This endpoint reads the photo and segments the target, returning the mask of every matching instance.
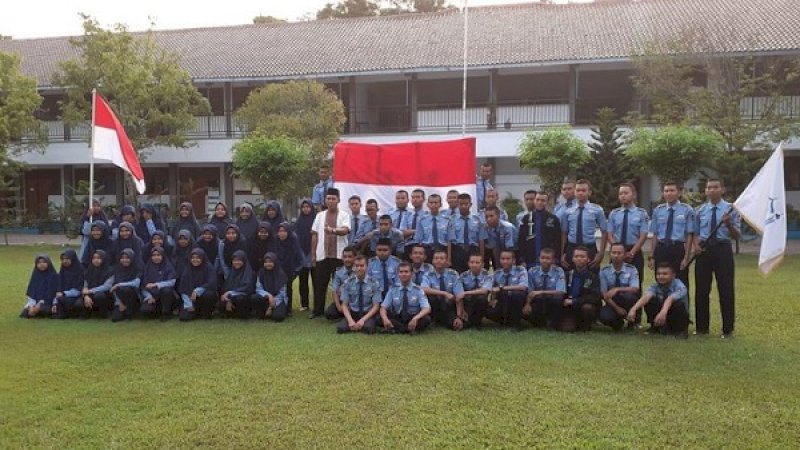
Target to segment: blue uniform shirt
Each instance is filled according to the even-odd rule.
[[[356,243],[362,233],[361,226],[364,220],[369,218],[365,215],[359,215],[355,216],[351,216],[350,223],[350,230],[348,234],[348,244],[352,245],[352,244]]]
[[[341,287],[345,284],[346,280],[352,276],[354,272],[352,267],[348,268],[343,266],[338,268],[337,268],[334,274],[332,283],[331,284],[332,291],[336,292],[340,292]]]
[[[433,271],[434,269],[433,265],[428,263],[423,262],[418,268],[414,268],[412,263],[412,272],[413,270],[412,280],[416,285],[421,285],[424,279],[425,275],[429,272]]]
[[[714,236],[718,242],[731,242],[731,237],[730,232],[727,226],[721,223],[723,215],[730,211],[732,224],[737,230],[741,230],[741,218],[738,212],[732,208],[732,205],[724,200],[720,200],[716,205],[710,202],[707,202],[697,208],[695,216],[695,229],[699,237],[700,241],[704,242],[709,239],[712,228],[712,221],[720,225]],[[712,213],[715,215],[715,220],[712,220]],[[716,212],[712,209],[716,207]]]
[[[418,314],[423,308],[430,308],[429,302],[425,294],[420,287],[412,282],[405,286],[398,282],[391,287],[384,298],[381,306],[388,311],[399,315],[402,314],[404,288],[407,298],[407,313],[412,316]]]
[[[373,305],[380,304],[382,292],[379,282],[367,274],[362,281],[356,276],[349,277],[342,288],[341,299],[342,303],[348,305],[351,312],[361,312],[365,313],[369,311]],[[359,305],[360,300],[364,304]]]
[[[448,207],[449,208],[442,209],[440,210],[440,214],[445,217],[451,218],[460,216],[460,213],[458,208],[451,209]]]
[[[431,214],[429,212],[421,208],[418,210],[411,208],[408,214],[405,215],[406,219],[405,230],[415,230],[419,229],[419,228],[424,217],[425,217]],[[404,244],[407,245],[419,242],[416,237],[416,231],[415,234],[404,240]]]
[[[413,215],[413,208],[408,207],[403,209],[393,208],[388,212],[392,219],[392,228],[402,231],[409,229],[410,222]],[[405,245],[403,240],[393,249],[396,251],[402,253]]]
[[[664,301],[669,295],[674,295],[677,302],[680,302],[688,311],[688,292],[686,287],[682,281],[676,278],[675,278],[669,286],[662,286],[657,283],[653,283],[648,289],[647,292],[656,296],[660,296]]]
[[[639,288],[640,282],[636,267],[624,262],[619,273],[620,287],[632,287]],[[599,273],[601,294],[604,294],[611,289],[616,287],[617,272],[612,264],[609,264],[601,269]]]
[[[316,207],[324,204],[325,194],[328,188],[334,187],[334,181],[332,177],[329,177],[326,181],[321,181],[314,186],[312,192],[312,196],[311,200],[312,204]]]
[[[491,290],[493,286],[493,279],[486,269],[481,269],[479,273],[475,274],[469,270],[464,272],[460,276],[461,284],[464,291],[470,291],[480,289]]]
[[[562,268],[553,264],[548,271],[544,271],[540,265],[529,269],[528,274],[529,289],[532,291],[558,291],[566,293],[566,279],[565,274]],[[545,275],[548,277],[545,279]]]
[[[432,246],[437,243],[441,246],[446,246],[449,241],[449,232],[450,222],[449,218],[441,213],[435,216],[429,213],[419,219],[415,234],[415,242],[428,246]],[[437,241],[434,243],[433,229],[435,221],[437,233]]]
[[[387,269],[386,278],[388,278],[389,286],[385,285],[383,266],[382,261],[377,257],[370,258],[368,263],[367,272],[371,277],[376,279],[379,283],[382,291],[385,291],[386,289],[397,281],[397,269],[402,260],[394,256],[390,255],[386,261],[386,267]]]
[[[485,209],[486,204],[485,203],[485,196],[487,191],[493,188],[489,180],[483,180],[479,174],[476,178],[476,202],[479,210]]]
[[[650,225],[648,212],[641,207],[632,206],[627,208],[621,207],[616,208],[609,214],[607,226],[607,231],[611,236],[608,238],[613,242],[622,242],[629,247],[636,244],[642,234],[647,234]],[[627,215],[628,221],[626,230],[626,235],[623,240],[622,232],[624,228],[625,211],[628,211]]]
[[[514,286],[522,286],[527,289],[529,287],[528,282],[528,273],[525,267],[521,266],[512,266],[507,273],[505,270],[498,270],[493,273],[493,283],[495,287]]]
[[[564,222],[563,218],[563,214],[573,207],[577,205],[577,199],[573,199],[571,200],[557,203],[554,208],[553,212],[554,216],[555,214],[559,219],[562,224]]]
[[[373,221],[369,216],[364,215],[359,224],[358,232],[355,238],[358,242],[363,238],[370,232],[378,229],[379,225],[378,223],[379,221],[377,216]]]
[[[394,252],[398,247],[402,245],[403,238],[402,233],[399,229],[392,228],[387,235],[381,234],[380,230],[374,233],[370,239],[370,249],[374,252],[376,248],[378,240],[382,238],[388,238],[391,242],[391,246],[390,250]]]
[[[563,212],[561,222],[562,232],[567,233],[567,242],[574,244],[578,244],[577,231],[577,222],[580,215],[580,208],[583,206],[582,225],[582,244],[592,246],[595,242],[595,233],[597,229],[605,232],[607,225],[604,211],[600,206],[587,201],[584,205],[581,205],[576,202],[572,208]]]
[[[457,296],[463,293],[464,290],[457,272],[452,269],[445,269],[443,273],[439,273],[435,270],[428,272],[424,278],[421,287],[441,290],[441,283],[444,282],[445,291]],[[440,276],[442,279],[440,282]]]
[[[485,228],[477,215],[471,214],[467,216],[463,216],[459,215],[451,218],[449,241],[455,244],[459,245],[478,246],[480,241],[487,238]],[[466,222],[468,225],[468,242],[464,242],[464,231]]]
[[[485,230],[487,238],[487,247],[491,249],[514,249],[515,245],[514,236],[514,229],[509,222],[500,221],[496,227],[490,227],[485,224]]]
[[[500,212],[499,217],[501,221],[505,221],[508,222],[508,214],[502,207],[501,209],[498,205],[498,208]],[[486,215],[485,210],[480,210],[478,214],[480,219],[482,223],[486,224]]]
[[[666,203],[657,206],[653,212],[653,217],[650,226],[650,231],[654,233],[658,241],[664,241],[685,242],[689,234],[695,233],[695,229],[694,210],[687,204],[678,201],[671,205]],[[671,207],[674,211],[673,218],[672,232],[671,236],[667,236],[669,214]]]

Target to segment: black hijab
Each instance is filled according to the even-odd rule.
[[[89,236],[89,240],[82,258],[82,264],[86,267],[90,266],[92,254],[98,250],[102,250],[105,257],[108,257],[108,251],[113,247],[113,242],[110,236],[110,230],[108,224],[102,221],[97,221],[92,223]],[[103,233],[99,239],[94,239],[91,235],[91,230],[98,229]]]
[[[105,283],[106,280],[113,275],[113,271],[111,269],[106,252],[102,250],[95,250],[90,256],[90,262],[85,275],[87,287],[91,289],[100,286]],[[91,259],[95,254],[101,257],[102,263],[98,268],[91,263]]]
[[[232,221],[229,215],[229,210],[226,204],[222,202],[218,202],[215,206],[214,211],[212,211],[211,215],[208,221],[208,224],[214,225],[218,231],[224,230]],[[216,206],[222,205],[225,209],[225,214],[223,218],[216,217]],[[209,257],[212,261],[214,260],[210,258],[210,254]]]
[[[220,240],[222,243],[222,255],[225,266],[230,267],[232,258],[234,253],[239,250],[246,252],[247,248],[245,239],[242,235],[237,225],[233,224],[229,224],[226,228]],[[227,240],[226,236],[227,232],[232,229],[235,230],[237,234],[236,240],[232,242]]]
[[[179,231],[177,235],[174,254],[174,266],[177,274],[181,274],[189,260],[189,256],[193,248],[196,248],[196,244],[190,231],[184,229]],[[181,237],[188,239],[188,245],[185,247],[181,247],[178,243]]]
[[[145,248],[145,250],[143,253],[143,263],[147,263],[149,261],[152,250],[157,247],[162,247],[162,254],[171,261],[174,253],[174,249],[172,245],[170,245],[164,232],[160,230],[156,230],[151,237],[150,241]],[[162,240],[162,244],[156,246],[152,241],[154,236],[160,236]]]
[[[93,223],[96,222],[102,222],[108,225],[108,220],[101,207],[100,213],[96,214],[92,214],[90,218],[89,214],[85,211],[81,218],[81,231],[83,228],[83,224],[87,222]],[[96,199],[92,201],[92,206],[101,206],[100,202]]]
[[[311,238],[311,231],[315,217],[315,211],[312,202],[308,199],[303,199],[300,204],[300,208],[298,214],[297,219],[295,223],[294,230],[298,238],[301,250],[303,251],[304,255],[309,255],[311,250],[310,248]],[[302,210],[303,204],[308,204],[311,208],[309,214],[303,214]]]
[[[71,265],[68,267],[62,265],[59,272],[59,292],[64,292],[73,289],[81,290],[84,286],[84,277],[83,268],[75,251],[71,249],[67,249],[59,256],[62,258],[66,257],[71,261]]]
[[[189,262],[184,271],[180,276],[180,280],[178,284],[178,293],[182,295],[191,295],[194,289],[200,287],[210,290],[216,290],[216,273],[213,267],[209,262],[207,255],[201,248],[196,248],[191,251],[190,256],[197,255],[201,257],[202,261],[201,266],[195,267]]]
[[[304,255],[300,247],[297,236],[292,231],[288,222],[284,222],[277,226],[274,241],[274,251],[277,255],[281,267],[284,273],[291,275],[295,273],[302,265],[304,261]],[[281,240],[277,235],[280,229],[287,231],[287,239]]]
[[[270,259],[274,264],[273,270],[268,270],[262,266],[258,274],[258,279],[265,290],[272,295],[276,295],[287,285],[288,278],[281,268],[276,254],[272,252],[269,252],[264,255],[263,259],[265,260]]]
[[[231,270],[227,278],[224,280],[223,287],[223,292],[233,291],[248,294],[252,293],[254,283],[252,270],[248,262],[247,252],[240,250],[233,253],[233,259],[239,259],[245,264],[238,270],[231,266]]]
[[[139,209],[139,215],[135,227],[137,236],[145,242],[149,242],[152,235],[148,229],[146,221],[142,215],[146,211],[150,213],[153,224],[158,231],[164,231],[165,227],[159,213],[153,205],[149,204],[143,204]]]
[[[243,209],[250,211],[250,217],[246,219],[237,218],[236,224],[239,228],[242,237],[248,242],[252,241],[255,237],[259,226],[259,222],[255,215],[255,213],[252,205],[248,203],[243,203],[239,208],[240,213]]]
[[[114,269],[114,284],[132,281],[140,276],[140,261],[139,259],[132,249],[127,248],[122,250],[122,251],[117,259],[117,263]],[[131,262],[128,267],[124,267],[120,262],[123,255],[126,255],[130,258]]]
[[[196,241],[197,247],[203,249],[206,256],[212,263],[217,259],[219,248],[218,229],[212,224],[206,224],[202,230],[200,236],[198,236]],[[207,231],[211,232],[213,236],[212,240],[208,242],[205,241],[202,236]]]
[[[141,257],[143,250],[143,244],[141,239],[136,234],[134,226],[128,222],[121,222],[118,229],[126,228],[130,230],[131,234],[129,238],[123,239],[119,234],[113,243],[113,255],[114,266],[118,261],[124,250],[128,249],[132,250],[136,258],[136,262],[133,264],[137,265],[142,261]]]
[[[43,300],[48,301],[53,299],[58,289],[59,281],[59,277],[54,268],[51,260],[49,256],[45,254],[40,254],[35,257],[34,265],[26,292],[26,296],[36,301]],[[48,263],[48,268],[41,272],[36,266],[41,259]]]
[[[171,280],[176,278],[176,272],[164,249],[160,247],[154,247],[150,252],[151,257],[144,269],[142,276],[142,284],[155,283]],[[152,255],[157,253],[162,256],[162,261],[159,265],[152,261]]]
[[[271,200],[266,203],[264,212],[262,216],[262,221],[268,222],[271,226],[273,230],[276,230],[279,224],[285,221],[280,204],[280,203],[275,200]],[[272,219],[269,218],[267,213],[269,209],[273,209],[276,213],[276,217]]]
[[[173,239],[177,241],[178,235],[181,230],[187,230],[194,236],[199,236],[201,229],[198,223],[193,209],[193,205],[189,202],[183,202],[179,207],[178,213],[172,234]],[[189,217],[183,218],[180,214],[180,209],[187,208],[189,213]]]

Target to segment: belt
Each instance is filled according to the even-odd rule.
[[[659,240],[658,242],[659,244],[668,245],[683,245],[684,243],[684,241],[664,240]]]
[[[704,240],[706,241],[701,241],[699,245],[704,247],[722,245],[728,245],[732,244],[730,240]]]

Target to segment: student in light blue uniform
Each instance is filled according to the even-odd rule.
[[[114,300],[114,305],[111,314],[111,318],[112,322],[118,322],[124,320],[131,320],[138,312],[140,301],[139,292],[141,272],[140,261],[138,257],[132,249],[126,248],[121,253],[116,264],[114,274],[114,283],[110,290]]]
[[[523,310],[523,317],[527,318],[534,326],[541,327],[546,325],[553,330],[559,330],[563,309],[563,301],[566,294],[566,278],[565,273],[561,267],[557,265],[556,252],[551,248],[546,247],[541,250],[538,258],[539,264],[528,270],[529,292]]]
[[[412,273],[410,263],[402,262],[398,267],[398,281],[387,292],[381,304],[380,314],[383,325],[385,331],[391,333],[402,333],[415,334],[424,330],[430,326],[431,322],[430,314],[431,308],[427,298],[422,289],[411,281]]]
[[[39,316],[49,316],[55,313],[56,308],[54,307],[53,302],[59,286],[59,277],[53,266],[52,262],[49,256],[45,254],[40,254],[35,257],[34,267],[31,274],[26,292],[26,302],[20,314],[20,318],[33,318]]]
[[[653,211],[650,227],[650,231],[653,235],[650,248],[651,254],[648,259],[648,266],[653,270],[663,261],[669,262],[680,280],[689,290],[688,272],[687,268],[695,232],[694,210],[691,206],[680,201],[682,193],[682,186],[675,182],[667,182],[663,185],[662,192],[665,203],[658,205]]]
[[[365,206],[366,216],[361,219],[359,223],[359,231],[355,237],[356,241],[356,246],[361,253],[368,257],[374,256],[374,252],[369,247],[370,240],[372,231],[378,230],[379,226],[379,218],[378,214],[379,208],[376,199],[368,199]]]
[[[671,264],[667,261],[663,261],[656,267],[656,283],[652,284],[627,314],[627,322],[635,322],[636,312],[645,307],[651,326],[649,333],[670,334],[678,338],[688,338],[689,313],[688,308],[688,292],[686,286],[678,279]]]
[[[561,188],[561,195],[564,200],[559,202],[554,206],[553,212],[559,219],[559,221],[563,222],[563,214],[567,211],[575,206],[577,202],[575,198],[575,190],[576,182],[573,180],[567,180],[562,183]]]
[[[319,169],[318,173],[319,177],[319,182],[313,187],[311,201],[318,212],[326,209],[325,200],[326,193],[329,188],[335,187],[334,181],[330,174],[330,167],[327,165],[322,165]]]
[[[412,247],[411,254],[412,280],[416,285],[421,285],[427,273],[434,270],[434,266],[426,262],[426,248],[421,244],[416,244]]]
[[[251,314],[251,297],[254,292],[255,284],[253,272],[249,264],[247,255],[245,251],[239,250],[232,255],[231,269],[222,286],[220,300],[217,307],[222,316],[231,316],[235,314],[241,319],[248,319]]]
[[[490,205],[484,210],[485,218],[484,224],[487,238],[486,243],[484,268],[488,269],[491,261],[491,267],[496,271],[499,267],[499,256],[502,251],[507,249],[516,250],[514,240],[514,228],[507,222],[500,219],[500,210],[496,206]]]
[[[377,247],[379,241],[383,239],[389,240],[391,248],[391,252],[396,255],[396,249],[400,246],[402,246],[403,238],[403,233],[398,229],[393,226],[391,216],[387,214],[380,217],[378,229],[372,231],[368,234],[369,242],[369,247],[371,254],[375,254]]]
[[[217,276],[215,267],[210,262],[205,251],[201,248],[195,248],[190,252],[189,261],[184,271],[179,275],[178,288],[178,293],[182,301],[182,305],[179,317],[181,321],[188,321],[193,320],[197,317],[207,320],[211,319],[217,300]]]
[[[500,270],[495,271],[493,277],[493,297],[486,315],[491,320],[517,331],[522,330],[522,310],[525,303],[528,291],[528,275],[524,266],[515,266],[515,256],[513,250],[504,250],[500,255]]]
[[[354,261],[357,253],[355,247],[348,246],[343,249],[342,256],[343,266],[336,269],[331,285],[332,295],[332,303],[326,309],[324,314],[327,320],[337,321],[344,318],[342,311],[341,298],[342,289],[348,279],[353,276]]]
[[[430,213],[424,210],[425,196],[425,192],[421,189],[414,189],[411,193],[411,201],[412,207],[406,218],[406,225],[403,231],[404,240],[403,257],[410,262],[410,255],[413,245],[417,243],[416,231],[420,226],[421,221]]]
[[[90,317],[95,310],[104,318],[108,318],[111,310],[112,302],[112,298],[109,292],[113,284],[113,271],[110,266],[106,252],[102,250],[95,250],[90,257],[90,263],[84,276],[85,282],[82,292],[79,315],[83,320]]]
[[[470,212],[472,205],[472,200],[469,194],[463,193],[458,196],[458,203],[459,215],[451,217],[449,240],[452,247],[451,267],[459,273],[468,270],[468,259],[470,254],[478,250],[481,254],[485,254],[486,231],[478,216]]]
[[[607,225],[605,213],[601,207],[588,201],[591,194],[591,185],[588,180],[582,179],[575,182],[575,206],[563,212],[560,218],[562,233],[562,267],[571,270],[574,266],[572,262],[572,253],[577,246],[586,246],[589,252],[589,267],[596,275],[604,258],[607,239],[606,233]],[[598,230],[600,234],[599,251],[595,236]]]
[[[456,298],[464,293],[458,273],[454,270],[448,268],[446,252],[440,250],[434,252],[433,261],[434,270],[427,273],[424,278],[421,286],[426,295],[431,306],[431,317],[434,322],[455,330],[463,329],[463,322],[456,316]],[[459,322],[457,327],[455,321]]]
[[[506,211],[498,204],[499,200],[499,195],[497,191],[493,188],[487,190],[486,195],[486,200],[484,209],[480,210],[478,214],[481,219],[484,223],[486,222],[485,217],[485,209],[491,207],[496,207],[499,212],[500,221],[509,222],[509,217]],[[515,223],[510,225],[515,226]]]
[[[373,334],[376,329],[376,318],[379,314],[381,299],[381,289],[378,281],[367,274],[367,260],[362,254],[352,260],[353,275],[346,280],[341,288],[341,299],[343,319],[337,324],[337,333],[358,332],[363,332],[367,334]]]
[[[621,330],[625,324],[625,318],[628,312],[640,296],[640,282],[637,269],[631,264],[624,262],[626,253],[624,244],[618,242],[611,245],[610,252],[612,263],[602,268],[599,274],[600,280],[600,292],[605,304],[599,312],[598,320],[603,324],[615,330]]]
[[[493,187],[490,181],[491,180],[493,168],[491,163],[486,161],[481,164],[479,173],[476,179],[476,202],[480,211],[486,207],[486,192],[494,188]]]
[[[446,195],[447,208],[440,211],[443,216],[451,218],[456,217],[460,214],[458,206],[458,198],[460,193],[456,190],[449,190]]]
[[[406,190],[398,190],[395,195],[395,207],[390,209],[388,214],[391,218],[392,228],[399,230],[405,239],[404,232],[408,229],[412,212],[408,209],[409,195]],[[405,250],[405,245],[402,241],[393,248],[393,254],[403,259]]]
[[[415,233],[415,242],[424,245],[426,252],[426,261],[432,261],[433,252],[437,250],[445,250],[448,255],[448,261],[452,259],[451,245],[448,239],[450,223],[449,217],[440,211],[442,204],[441,196],[437,194],[431,194],[428,198],[428,205],[429,213],[420,218]]]
[[[397,269],[402,260],[390,254],[392,242],[389,239],[383,238],[377,241],[376,252],[376,256],[369,259],[368,266],[368,274],[379,281],[383,297],[388,290],[397,280]]]
[[[160,247],[154,247],[150,252],[150,259],[143,270],[141,281],[141,294],[142,301],[140,312],[144,317],[153,317],[159,312],[162,320],[168,320],[172,318],[172,313],[177,304],[177,296],[175,290],[175,285],[177,278],[176,272],[164,249]]]
[[[286,285],[289,277],[284,273],[279,264],[278,257],[275,253],[269,252],[265,254],[263,259],[264,263],[256,278],[255,293],[251,296],[252,308],[257,319],[268,319],[277,322],[281,322],[287,317],[288,307],[286,291]]]
[[[453,321],[453,328],[464,327],[469,327],[481,330],[482,322],[488,307],[488,299],[493,287],[493,279],[489,272],[483,268],[483,260],[482,255],[475,253],[470,255],[468,263],[469,269],[460,275],[462,290],[461,294],[456,296],[456,316]]]
[[[622,243],[625,249],[624,262],[631,264],[636,267],[639,280],[643,280],[644,260],[642,251],[647,238],[650,223],[647,211],[635,205],[637,192],[635,186],[630,183],[621,183],[618,192],[618,196],[621,206],[615,209],[609,214],[607,228],[609,242],[617,242]]]
[[[361,224],[368,216],[361,214],[361,198],[357,195],[352,195],[348,200],[348,204],[350,211],[351,219],[350,228],[348,236],[348,244],[353,245],[357,243],[357,238],[360,234],[360,230]]]

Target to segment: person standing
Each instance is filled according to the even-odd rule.
[[[636,267],[639,281],[643,280],[644,261],[642,250],[647,239],[648,229],[650,225],[648,212],[635,204],[637,192],[635,186],[630,183],[621,183],[618,192],[618,196],[621,206],[612,210],[609,215],[607,225],[608,241],[612,243],[621,243],[625,248],[624,262]]]
[[[530,269],[540,264],[539,256],[542,250],[548,248],[553,250],[556,263],[561,260],[562,241],[561,226],[559,218],[546,210],[549,195],[545,192],[527,191],[525,195],[526,205],[532,204],[533,209],[524,214],[518,222],[519,226],[517,244],[520,263]]]
[[[490,181],[492,176],[493,168],[492,164],[488,162],[483,162],[480,167],[479,174],[476,179],[476,193],[478,209],[479,211],[485,209],[486,205],[486,194],[488,190],[493,189],[493,187]]]
[[[318,173],[319,177],[319,182],[313,187],[311,201],[317,212],[321,211],[326,209],[326,197],[328,189],[333,188],[334,186],[334,181],[330,174],[330,167],[327,165],[322,165],[319,169]]]
[[[458,196],[458,210],[459,214],[455,216],[450,216],[450,227],[448,240],[451,242],[451,267],[459,273],[468,270],[468,263],[469,255],[478,250],[482,256],[485,253],[486,231],[478,216],[471,213],[472,202],[470,194],[463,193]]]
[[[330,280],[336,269],[342,265],[342,254],[348,240],[350,221],[350,214],[339,209],[340,193],[337,188],[328,188],[325,197],[326,210],[317,213],[311,229],[311,260],[314,271],[314,302],[313,309],[309,316],[310,320],[324,314],[325,300]]]
[[[607,225],[605,213],[601,207],[588,201],[591,194],[591,185],[588,180],[582,179],[574,183],[576,203],[573,207],[563,212],[560,217],[562,232],[562,265],[566,271],[574,268],[573,259],[573,250],[579,246],[585,246],[589,253],[589,268],[596,274],[604,257],[607,239],[606,234]],[[599,250],[595,237],[598,230],[600,234]]]
[[[561,190],[561,196],[565,199],[561,202],[558,202],[555,206],[553,212],[559,219],[563,221],[562,214],[575,206],[575,192],[576,182],[572,180],[567,180],[562,183]]]
[[[653,234],[651,241],[651,254],[648,260],[648,267],[653,270],[662,262],[667,262],[671,264],[678,278],[682,281],[688,293],[689,285],[687,268],[695,230],[694,210],[691,206],[680,201],[682,186],[675,182],[667,182],[663,185],[662,192],[665,203],[659,205],[654,209],[650,229]]]

